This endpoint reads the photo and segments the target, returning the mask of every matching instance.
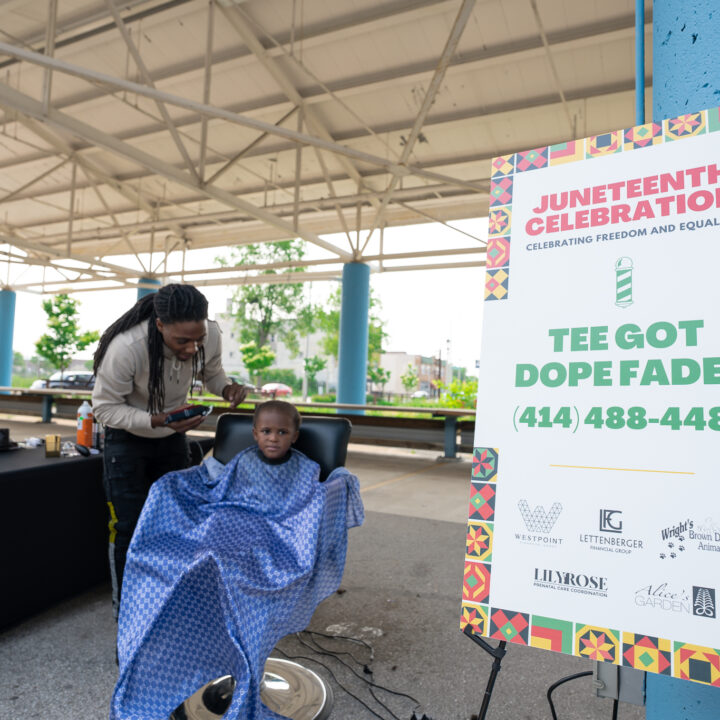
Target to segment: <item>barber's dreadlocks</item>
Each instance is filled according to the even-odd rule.
[[[157,318],[164,324],[189,321],[205,321],[208,316],[208,302],[204,295],[191,285],[171,284],[139,300],[131,309],[112,324],[101,337],[94,358],[93,370],[97,374],[110,342],[118,335],[147,320],[148,326],[149,377],[148,384],[148,411],[153,414],[163,412],[165,391],[163,373],[164,366],[163,339],[156,325]],[[198,376],[202,372],[205,362],[204,347],[200,346],[199,351],[192,357],[192,371],[191,392]]]

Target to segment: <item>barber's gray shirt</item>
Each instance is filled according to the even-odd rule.
[[[170,427],[152,428],[148,402],[149,357],[148,348],[148,320],[115,337],[109,345],[97,375],[92,397],[93,412],[97,421],[107,426],[123,429],[142,437],[156,438],[168,436],[174,432]],[[165,397],[163,411],[168,412],[186,404],[192,377],[192,360],[181,361],[164,345],[164,377]],[[200,377],[210,392],[221,396],[224,387],[230,382],[221,365],[221,333],[215,321],[207,321],[207,332],[204,344],[205,354],[205,365]]]

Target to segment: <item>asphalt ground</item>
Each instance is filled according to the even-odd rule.
[[[334,719],[363,720],[377,717],[410,720],[416,701],[376,689],[375,694],[390,710],[384,708],[373,698],[366,680],[415,698],[426,715],[433,720],[468,720],[479,711],[493,660],[458,630],[470,469],[469,456],[458,462],[437,462],[436,453],[351,445],[347,465],[359,478],[366,511],[365,526],[351,530],[346,568],[341,589],[318,607],[308,629],[333,637],[314,635],[289,636],[280,642],[277,649],[291,656],[306,655],[305,664],[327,679],[335,694]],[[114,650],[115,625],[111,615],[109,586],[101,586],[63,603],[0,634],[0,719],[5,720],[93,720],[107,717],[109,701],[117,675]],[[552,720],[545,694],[551,684],[567,675],[593,669],[593,662],[538,649],[509,645],[492,696],[487,720]],[[612,701],[596,697],[590,676],[561,685],[553,694],[558,720],[611,720]],[[66,424],[47,426],[39,422],[0,420],[0,425],[10,427],[13,441],[48,432],[69,433]],[[617,720],[639,720],[645,717],[645,709],[621,702]],[[339,662],[337,655],[354,667],[360,678]]]

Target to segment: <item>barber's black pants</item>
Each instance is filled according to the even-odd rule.
[[[139,437],[123,430],[107,427],[105,433],[104,460],[104,487],[110,513],[109,532],[109,557],[112,583],[113,609],[116,620],[118,616],[122,582],[128,547],[145,501],[153,482],[168,472],[188,467],[191,462],[186,435],[177,433],[161,439]]]

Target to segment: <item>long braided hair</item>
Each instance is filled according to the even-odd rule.
[[[147,320],[148,328],[149,377],[148,384],[148,411],[153,414],[163,412],[165,391],[163,370],[164,370],[163,338],[155,323],[157,319],[166,324],[189,321],[205,321],[208,316],[208,302],[204,295],[192,285],[170,284],[153,293],[142,298],[127,312],[112,324],[104,333],[100,339],[94,358],[93,371],[97,374],[110,343],[118,335]],[[192,358],[192,370],[191,393],[197,378],[202,371],[205,361],[204,346],[201,346]]]

